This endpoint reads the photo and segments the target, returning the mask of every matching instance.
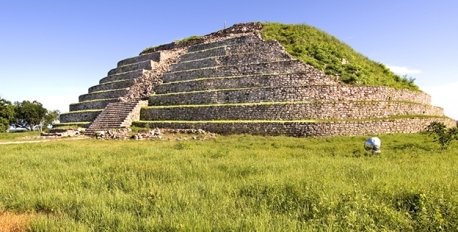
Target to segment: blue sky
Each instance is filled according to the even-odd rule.
[[[319,28],[337,37],[371,59],[381,62],[398,72],[416,78],[416,82],[423,90],[432,95],[433,103],[445,108],[446,115],[458,119],[458,109],[455,105],[458,100],[458,32],[458,1],[448,0],[437,1],[413,0],[385,0],[309,1],[305,0],[261,1],[238,0],[226,1],[146,1],[142,0],[120,1],[89,0],[69,1],[30,1],[19,0],[15,1],[0,1],[0,96],[11,101],[26,100],[39,100],[49,109],[58,109],[64,112],[68,111],[68,105],[77,101],[78,96],[87,92],[87,88],[96,84],[121,59],[137,55],[145,47],[166,43],[192,35],[206,34],[240,22],[257,21],[272,21],[286,23],[305,23]]]

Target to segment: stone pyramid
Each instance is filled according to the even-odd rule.
[[[80,95],[78,103],[70,104],[70,112],[61,115],[59,127],[79,126],[88,127],[88,131],[106,130],[131,126],[157,128],[202,129],[208,131],[225,134],[241,133],[267,135],[312,136],[347,135],[358,135],[392,133],[412,133],[421,131],[430,123],[434,121],[442,122],[449,126],[455,126],[455,121],[445,116],[442,109],[431,105],[430,96],[423,92],[380,86],[368,86],[343,84],[334,76],[327,75],[322,71],[294,58],[276,41],[264,41],[260,33],[264,24],[258,23],[240,24],[205,36],[159,46],[145,50],[138,56],[120,61],[115,69],[109,71],[107,77],[102,78],[99,84],[90,88],[87,94]]]

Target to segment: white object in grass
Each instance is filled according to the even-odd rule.
[[[377,137],[373,137],[369,138],[365,141],[364,146],[365,149],[368,150],[372,151],[374,153],[379,153],[381,152],[380,147],[381,149],[381,140]]]

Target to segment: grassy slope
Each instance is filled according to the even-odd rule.
[[[283,137],[242,136],[221,137],[208,141],[77,141],[0,146],[0,209],[18,213],[36,212],[42,215],[32,225],[32,231],[123,231],[232,230],[284,231],[313,229],[337,231],[385,230],[414,231],[455,230],[458,226],[458,173],[456,169],[458,162],[458,147],[455,143],[448,152],[437,152],[437,145],[422,135],[383,135],[383,155],[375,157],[364,155],[361,137],[304,139]]]
[[[324,70],[327,74],[339,76],[340,81],[350,84],[377,86],[388,86],[398,88],[405,88],[418,91],[418,87],[410,80],[398,76],[393,73],[382,64],[370,60],[366,57],[354,51],[353,49],[336,38],[320,30],[310,26],[304,25],[289,25],[274,23],[265,23],[262,32],[264,39],[269,40],[276,40],[280,42],[290,54],[298,59],[319,69]]]

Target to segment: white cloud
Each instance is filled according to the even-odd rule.
[[[388,68],[395,73],[399,75],[419,74],[422,73],[422,71],[418,69],[413,69],[408,67],[402,66],[387,65]]]
[[[446,115],[454,119],[458,119],[458,109],[457,104],[458,100],[458,96],[457,92],[458,88],[458,81],[453,83],[449,83],[435,86],[426,87],[422,88],[432,97],[432,104],[436,106],[443,107]]]

